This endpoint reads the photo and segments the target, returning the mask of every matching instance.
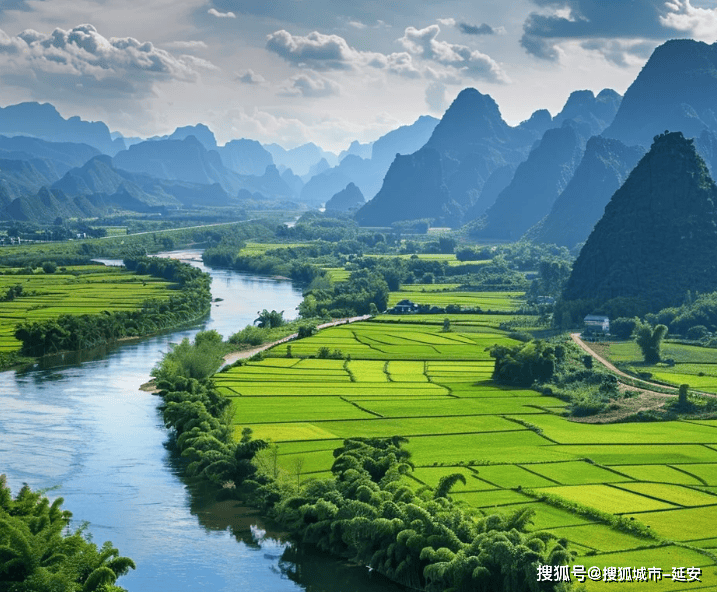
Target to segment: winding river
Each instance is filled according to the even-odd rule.
[[[212,274],[213,303],[210,318],[195,327],[113,347],[82,361],[71,355],[23,372],[0,372],[0,473],[5,473],[14,494],[25,482],[34,488],[55,488],[47,494],[52,498],[63,496],[65,508],[73,512],[73,528],[85,522],[96,544],[108,540],[136,562],[137,569],[117,582],[132,592],[177,592],[206,590],[213,592],[276,592],[304,590],[314,592],[396,592],[402,589],[365,570],[301,548],[290,547],[267,534],[259,516],[230,502],[218,504],[204,501],[200,493],[189,489],[180,477],[176,461],[165,446],[167,435],[158,412],[159,398],[138,390],[170,345],[203,329],[215,329],[226,337],[254,320],[259,309],[285,310],[285,317],[293,317],[302,293],[289,282],[228,271],[207,269],[197,262],[199,252],[186,253],[198,267]]]

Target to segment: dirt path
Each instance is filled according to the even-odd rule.
[[[295,339],[298,337],[298,333],[294,333],[279,340],[256,347],[251,349],[232,352],[224,356],[225,362],[223,366],[231,364],[240,359],[250,358],[258,353]],[[321,324],[317,326],[317,330],[339,325],[368,320],[372,315],[363,315],[354,317],[339,319],[326,323]]]
[[[571,337],[575,343],[579,345],[583,350],[594,358],[612,372],[620,376],[642,384],[648,387],[657,385],[648,381],[636,378],[620,370],[607,360],[596,352],[580,338],[580,333],[571,333]],[[662,388],[676,392],[678,392],[678,388],[665,385],[658,385]]]

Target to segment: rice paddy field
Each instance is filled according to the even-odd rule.
[[[663,359],[672,359],[675,365],[663,363],[652,365],[647,365],[642,362],[642,357],[638,346],[632,341],[621,342],[607,342],[603,347],[603,352],[611,361],[627,363],[634,372],[647,372],[651,374],[653,380],[676,386],[683,384],[688,384],[690,388],[709,393],[717,393],[717,349],[667,342],[662,345],[661,355]]]
[[[144,275],[138,275],[120,269],[98,265],[87,266],[67,267],[64,272],[59,270],[53,274],[38,273],[27,275],[0,275],[0,294],[4,295],[8,289],[19,284],[22,288],[22,294],[11,301],[0,302],[0,352],[9,352],[21,349],[21,343],[14,336],[16,326],[25,321],[42,321],[66,314],[78,315],[138,309],[145,300],[168,298],[172,295],[172,284],[164,280]]]
[[[454,315],[475,317],[464,332],[452,322],[453,332],[442,332],[442,317],[434,323],[417,315],[403,315],[397,323],[378,320],[333,327],[302,340],[287,344],[270,349],[266,358],[214,375],[216,386],[233,401],[236,431],[250,426],[255,436],[277,443],[280,464],[288,474],[303,480],[329,476],[334,450],[345,437],[406,435],[416,468],[406,479],[414,488],[435,488],[442,476],[460,471],[467,484],[458,483],[451,496],[488,514],[532,507],[536,512],[532,529],[547,530],[570,541],[578,555],[573,563],[601,570],[600,580],[585,579],[586,590],[601,590],[611,586],[620,590],[717,590],[717,421],[597,425],[572,423],[561,415],[565,402],[530,390],[502,387],[491,380],[493,362],[487,349],[495,343],[514,343],[498,326],[506,315]],[[660,568],[663,576],[659,581],[604,582],[618,568]],[[646,525],[656,538],[644,538],[614,528],[589,510],[602,512]],[[674,568],[701,568],[700,581],[688,583],[672,578]],[[341,359],[316,359],[318,349],[340,350]],[[549,494],[565,501],[561,506],[550,505],[540,497]],[[568,511],[563,507],[574,503],[589,511]],[[442,294],[420,289],[414,296]],[[518,295],[504,294],[506,303]],[[392,298],[406,298],[404,291]]]
[[[525,292],[484,292],[456,291],[454,285],[445,286],[427,284],[429,285],[407,285],[402,287],[400,291],[391,293],[389,300],[389,308],[401,300],[406,299],[410,300],[417,304],[425,304],[434,306],[445,307],[449,305],[459,305],[465,308],[479,308],[483,310],[504,312],[509,311],[515,311],[525,304]]]

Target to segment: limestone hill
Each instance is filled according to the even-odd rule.
[[[594,228],[575,263],[563,294],[563,301],[589,301],[593,308],[606,307],[608,302],[615,299],[641,303],[642,310],[656,310],[682,301],[688,290],[706,292],[717,290],[717,189],[702,158],[697,154],[692,140],[686,139],[680,131],[656,136],[651,148],[606,206],[604,215]]]

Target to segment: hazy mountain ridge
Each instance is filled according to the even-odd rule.
[[[594,136],[588,140],[584,154],[572,178],[553,204],[549,214],[527,232],[525,238],[535,242],[553,244],[570,248],[586,240],[596,223],[603,215],[605,207],[614,193],[623,183],[645,152],[640,146],[628,147],[618,140],[604,138],[600,136]]]
[[[394,170],[390,187],[385,183],[375,199],[385,202],[383,206],[372,205],[370,217],[366,215],[368,204],[357,213],[357,220],[362,224],[387,225],[399,220],[439,217],[439,224],[457,225],[481,215],[487,210],[493,210],[493,221],[489,212],[489,233],[504,238],[521,234],[547,213],[552,203],[569,179],[577,164],[571,151],[563,170],[552,175],[558,180],[541,180],[539,168],[534,171],[531,183],[555,186],[548,197],[531,204],[519,178],[514,189],[514,198],[509,199],[510,207],[518,207],[522,210],[534,210],[536,205],[545,209],[525,217],[524,221],[509,227],[505,216],[501,215],[500,195],[508,189],[510,172],[515,169],[517,176],[521,164],[541,142],[541,138],[551,130],[574,119],[573,125],[583,137],[582,144],[590,134],[607,126],[619,103],[619,94],[605,89],[596,98],[590,90],[573,92],[561,113],[553,119],[546,110],[536,111],[529,119],[512,128],[504,121],[494,100],[474,89],[465,89],[458,96],[438,123],[426,144],[411,156],[421,159],[420,150],[435,150],[441,160],[441,166],[431,169],[442,174],[441,179],[425,180],[424,188],[416,188],[420,195],[417,200],[415,191],[406,191],[407,185],[400,182]],[[403,162],[399,165],[410,175],[417,167]],[[483,190],[493,173],[501,170],[492,180],[484,197]],[[438,187],[446,188],[432,197],[426,192],[434,191]],[[416,207],[412,202],[426,204],[426,208]],[[437,204],[431,204],[432,199],[442,200]],[[542,152],[547,153],[550,140]]]

